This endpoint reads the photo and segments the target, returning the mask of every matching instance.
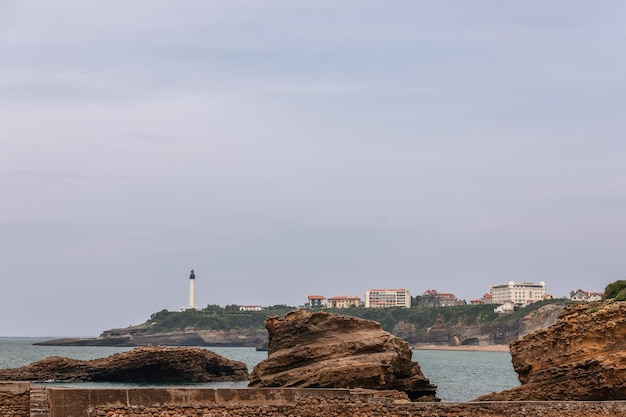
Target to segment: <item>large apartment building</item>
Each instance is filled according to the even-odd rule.
[[[490,293],[492,297],[491,303],[501,305],[509,302],[515,305],[524,306],[544,299],[546,295],[546,284],[542,281],[538,283],[526,282],[518,283],[510,280],[507,284],[490,285]]]
[[[404,289],[372,289],[365,292],[365,308],[372,308],[399,307],[407,308],[411,308],[411,297],[409,291]]]

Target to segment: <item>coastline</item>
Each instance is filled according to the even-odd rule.
[[[498,352],[510,352],[509,345],[480,345],[476,346],[464,345],[455,346],[443,345],[434,345],[430,344],[428,345],[416,345],[412,346],[412,349],[417,350],[432,350],[455,351],[475,351]]]

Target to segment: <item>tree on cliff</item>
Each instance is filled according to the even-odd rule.
[[[614,282],[607,285],[605,289],[603,298],[606,300],[609,299],[613,299],[616,301],[626,301],[626,280],[619,280]]]

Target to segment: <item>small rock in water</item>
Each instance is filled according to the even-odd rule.
[[[88,360],[81,360],[59,357],[50,357],[23,367],[11,369],[0,369],[0,380],[45,381],[88,381],[111,382],[203,382],[247,380],[248,375],[247,366],[242,362],[230,360],[208,350],[199,348],[144,347],[100,359]]]

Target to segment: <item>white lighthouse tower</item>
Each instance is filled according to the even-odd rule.
[[[189,293],[189,308],[192,309],[196,309],[195,292],[195,274],[193,269],[192,269],[190,274]]]
[[[180,307],[180,311],[183,311],[191,309],[196,309],[195,292],[195,274],[193,269],[192,268],[189,278],[189,305],[186,307]]]

